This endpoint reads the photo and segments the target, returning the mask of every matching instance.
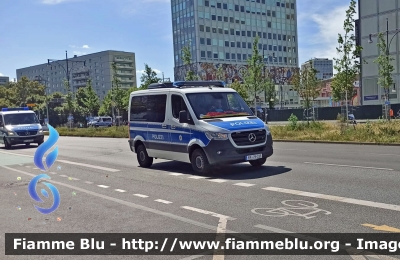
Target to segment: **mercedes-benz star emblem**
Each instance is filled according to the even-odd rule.
[[[25,134],[28,136],[30,134],[29,130],[28,132],[27,130]]]
[[[256,140],[256,135],[254,133],[250,133],[248,137],[249,141],[251,142],[255,142]]]

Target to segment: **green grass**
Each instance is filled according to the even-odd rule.
[[[350,123],[348,127],[344,124],[332,124],[320,122],[310,122],[310,124],[303,122],[298,122],[284,126],[270,126],[273,138],[276,140],[313,141],[351,142],[374,143],[400,143],[400,120],[388,122],[382,121],[356,125],[355,130]],[[61,127],[57,128],[58,133],[62,136],[93,137],[129,138],[128,130],[128,126],[120,126],[118,127],[96,128],[71,128]]]

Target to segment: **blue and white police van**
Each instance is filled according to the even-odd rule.
[[[130,94],[129,109],[129,144],[131,151],[136,153],[138,162],[141,167],[150,168],[153,162],[153,158],[157,158],[191,163],[194,171],[199,174],[207,174],[216,166],[245,162],[249,162],[254,167],[261,167],[273,153],[273,142],[269,127],[255,115],[237,92],[231,88],[227,88],[223,81],[186,81],[185,82],[163,83],[153,83],[145,90],[135,91]]]
[[[36,143],[39,145],[44,142],[44,135],[42,127],[35,113],[27,107],[23,107],[19,108],[3,108],[0,112],[0,143],[3,143],[6,149],[10,149],[12,145],[21,144],[29,145],[32,143]]]

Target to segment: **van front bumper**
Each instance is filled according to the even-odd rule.
[[[257,146],[250,148],[237,148],[233,146],[230,140],[211,140],[207,146],[203,148],[207,156],[208,160],[211,165],[232,164],[246,162],[246,156],[253,155],[262,154],[262,158],[267,158],[273,155],[273,143],[272,136],[268,134],[266,144]]]
[[[9,144],[12,145],[20,144],[33,143],[43,143],[44,141],[44,135],[42,134],[43,135],[27,136],[4,136]]]

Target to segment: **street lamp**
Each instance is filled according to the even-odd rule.
[[[48,81],[44,79],[39,75],[37,76],[35,76],[34,81],[36,81],[40,83],[45,82],[45,101],[46,105],[47,119],[48,122],[47,122],[49,125],[49,113],[48,102],[47,97],[48,99],[46,91],[48,86]]]
[[[386,56],[388,61],[389,61],[390,47],[391,43],[394,38],[400,31],[400,29],[396,29],[395,32],[390,41],[389,40],[389,22],[387,17],[386,20]],[[386,108],[387,106],[387,110],[389,109],[390,105],[389,94],[389,89],[385,89],[385,91],[386,101],[389,102],[389,103],[385,103]],[[380,33],[376,33],[374,34],[369,34],[369,38],[368,42],[369,44],[373,43],[372,37],[377,35]],[[395,88],[391,91],[395,92]],[[390,122],[390,115],[388,118]],[[386,115],[388,112],[389,111],[386,111]]]
[[[71,61],[72,65],[70,69],[69,67],[69,63],[67,51],[65,51],[65,60],[60,60],[48,59],[48,66],[49,66],[51,62],[55,62],[61,66],[66,74],[67,79],[68,87],[70,87],[70,74],[72,70],[74,63],[83,63],[84,66],[86,66],[86,61]],[[60,62],[63,61],[65,61],[66,65],[66,69]]]
[[[263,65],[264,63],[263,70],[263,74],[265,80],[265,67],[266,69],[265,62],[265,56],[264,52],[265,50],[263,47]],[[267,55],[268,58],[272,58],[273,61],[278,59],[277,58],[276,56],[275,58],[275,53],[272,53],[272,55],[268,54]],[[266,86],[264,86],[264,98],[265,102],[267,102],[266,93]],[[276,74],[274,74],[274,85],[276,82]]]

